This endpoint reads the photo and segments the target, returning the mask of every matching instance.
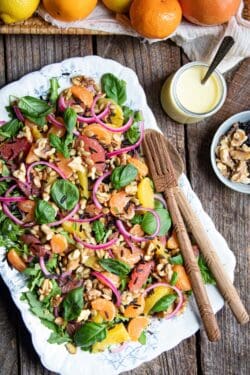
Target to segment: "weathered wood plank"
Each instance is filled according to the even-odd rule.
[[[235,284],[245,304],[249,308],[249,283],[248,268],[249,262],[247,258],[249,254],[250,232],[250,207],[249,196],[231,191],[218,181],[212,169],[210,161],[210,146],[213,135],[219,125],[227,118],[235,113],[245,110],[249,110],[250,104],[250,89],[249,85],[250,73],[249,59],[242,63],[239,69],[230,78],[229,92],[227,102],[219,113],[204,123],[196,125],[187,125],[189,164],[190,175],[193,188],[200,198],[205,209],[214,221],[217,228],[227,240],[237,259],[237,264],[235,276]],[[200,342],[201,368],[204,374],[209,375],[219,374],[223,375],[238,374],[242,375],[250,373],[250,366],[248,358],[249,352],[249,326],[241,327],[237,324],[228,307],[218,314],[218,318],[222,333],[222,340],[216,344],[209,343],[203,331],[201,333]]]
[[[18,349],[17,349],[16,324],[17,312],[15,307],[14,307],[8,291],[1,278],[0,281],[0,333],[0,375],[9,375],[16,374],[18,370]],[[4,85],[6,80],[5,63],[4,40],[2,36],[0,38],[0,86]]]
[[[111,58],[135,70],[138,75],[139,80],[145,90],[149,105],[152,109],[156,117],[158,123],[165,135],[167,135],[177,147],[183,156],[185,156],[184,129],[183,127],[174,123],[165,116],[161,108],[159,97],[161,88],[166,76],[180,67],[181,59],[179,48],[170,43],[159,43],[152,45],[144,44],[135,39],[131,38],[119,37],[112,36],[110,37],[97,37],[97,54],[103,57]],[[136,375],[148,374],[152,375],[169,374],[167,375],[178,374],[196,374],[197,370],[196,365],[196,359],[195,336],[178,345],[180,346],[162,355],[153,361],[145,364],[130,373]]]

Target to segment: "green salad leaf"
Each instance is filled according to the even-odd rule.
[[[96,241],[98,244],[102,242],[104,240],[106,232],[104,224],[99,220],[95,221],[94,220],[92,227],[95,237]]]
[[[144,329],[140,336],[138,340],[138,342],[142,345],[146,345],[147,339],[145,330]]]
[[[38,317],[45,320],[52,322],[54,322],[55,317],[54,316],[44,304],[38,300],[38,299],[35,292],[33,292],[29,291],[29,292],[24,293],[24,295],[29,304],[31,312]]]
[[[69,134],[72,134],[75,128],[77,120],[77,115],[73,108],[67,108],[65,112],[64,113],[64,118],[65,126]]]
[[[175,264],[182,265],[184,264],[184,260],[182,255],[180,254],[179,254],[175,256],[172,256],[169,260],[171,264]]]
[[[177,296],[173,294],[170,294],[163,297],[158,301],[156,303],[150,311],[150,313],[162,312],[167,310],[173,303],[176,300]]]
[[[70,338],[68,334],[64,332],[52,332],[47,342],[51,344],[58,344],[58,345],[69,342],[70,340]]]
[[[107,335],[107,328],[106,324],[103,324],[91,322],[87,322],[78,330],[74,336],[74,341],[76,345],[81,347],[83,350],[84,348],[88,349],[93,345],[96,343],[101,341],[105,339]]]
[[[107,73],[102,76],[101,81],[102,89],[106,94],[107,98],[114,100],[117,104],[121,105],[125,103],[127,99],[126,88],[126,82],[123,80],[119,80],[116,76],[111,73]]]
[[[51,189],[51,194],[52,198],[57,205],[58,206],[62,209],[67,210],[72,210],[76,205],[79,200],[79,192],[76,186],[70,182],[66,180],[61,179],[56,181],[53,185]]]
[[[159,236],[163,236],[167,234],[172,224],[171,218],[168,211],[164,208],[158,208],[160,209],[155,209],[155,212],[159,215],[160,221],[160,229],[158,234]],[[157,225],[156,220],[153,214],[149,212],[146,212],[144,216],[142,221],[141,226],[144,232],[150,235],[151,235],[156,231]]]
[[[179,275],[178,274],[177,272],[173,272],[173,273],[172,277],[170,281],[170,285],[174,286],[174,284],[175,286],[178,280]]]
[[[216,285],[216,282],[211,272],[208,267],[204,258],[201,254],[200,256],[199,254],[198,263],[201,273],[203,281],[205,284],[209,284]]]
[[[59,94],[58,91],[60,87],[59,83],[57,78],[51,78],[50,81],[50,85],[49,98],[49,102],[54,105],[55,104],[56,104]]]
[[[135,215],[131,220],[131,224],[135,225],[136,224],[141,224],[143,220],[143,215],[135,214]]]
[[[131,267],[127,264],[121,261],[114,259],[103,259],[99,260],[100,265],[107,271],[112,273],[118,276],[123,277],[127,275],[128,275],[131,270]]]
[[[69,158],[70,156],[70,152],[69,147],[71,144],[73,140],[73,138],[72,134],[66,134],[68,135],[64,138],[61,138],[55,134],[51,133],[49,136],[49,140],[52,146],[53,147],[66,158]]]
[[[45,101],[31,96],[23,96],[18,102],[18,107],[24,115],[30,116],[33,118],[41,117],[45,117],[47,115],[52,112],[53,108]]]
[[[52,205],[47,202],[42,200],[38,200],[36,204],[35,212],[35,216],[36,220],[39,224],[45,224],[50,223],[55,221],[56,216],[56,212]]]
[[[11,120],[2,126],[1,125],[0,132],[0,136],[7,139],[10,138],[15,137],[23,126],[21,122],[20,121],[16,119],[13,119]]]
[[[141,132],[140,134],[140,131],[139,126],[137,124],[133,124],[125,134],[125,139],[132,145],[136,143],[139,140]]]
[[[69,321],[76,319],[77,319],[82,310],[84,305],[83,294],[83,289],[84,288],[81,287],[74,289],[67,294],[63,301],[63,307],[64,311],[63,315],[66,320]]]
[[[136,167],[131,164],[127,164],[129,165],[116,167],[113,171],[111,177],[111,181],[115,189],[119,189],[126,186],[130,183],[135,180],[138,174],[138,171]]]

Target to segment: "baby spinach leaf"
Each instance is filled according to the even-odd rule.
[[[74,289],[67,294],[63,301],[63,308],[64,310],[63,315],[66,320],[69,321],[76,319],[79,316],[84,305],[83,294],[83,287],[79,287],[79,288]]]
[[[77,119],[77,115],[75,111],[71,108],[67,108],[64,114],[64,118],[65,126],[69,134],[73,133],[73,132],[75,128]]]
[[[72,210],[76,205],[79,200],[79,192],[76,186],[70,182],[66,180],[57,180],[53,185],[51,189],[51,195],[55,203],[61,208],[65,210]]]
[[[95,221],[94,222],[92,228],[95,235],[95,238],[97,243],[101,243],[104,239],[106,232],[104,224],[99,220]]]
[[[136,143],[139,140],[140,136],[140,130],[137,124],[133,124],[125,134],[125,139],[132,145]]]
[[[88,348],[94,344],[101,341],[105,339],[107,335],[107,329],[106,324],[103,324],[91,322],[87,322],[78,330],[74,336],[74,341],[76,345],[82,347],[84,350],[84,348]]]
[[[36,220],[39,224],[46,224],[55,221],[56,213],[55,209],[52,206],[52,205],[47,202],[42,200],[38,200],[36,204],[35,212],[35,216]]]
[[[99,262],[102,267],[107,271],[112,273],[118,276],[123,277],[127,275],[131,270],[130,266],[123,262],[115,259],[101,259]]]
[[[59,83],[57,78],[51,78],[50,81],[50,85],[49,100],[51,104],[55,104],[58,98],[59,94],[58,95],[58,90],[60,87]]]
[[[66,158],[69,158],[70,156],[69,145],[72,143],[73,139],[72,135],[70,134],[68,134],[65,138],[61,138],[59,137],[55,134],[50,134],[49,137],[50,142],[52,146],[53,147]]]
[[[39,117],[34,117],[27,115],[26,114],[26,118],[33,123],[37,124],[38,126],[43,127],[46,123],[46,118],[45,116]]]
[[[184,262],[183,258],[181,254],[179,254],[170,258],[170,263],[173,264],[183,265],[184,263]]]
[[[159,215],[160,221],[160,229],[158,235],[162,236],[166,235],[172,224],[171,219],[169,213],[166,209],[162,208],[160,208],[155,210],[158,215]],[[153,214],[149,212],[147,212],[144,216],[141,225],[144,232],[150,235],[152,235],[155,231],[157,227],[156,219],[155,218]]]
[[[155,209],[164,208],[163,204],[158,200],[155,200],[154,203],[154,207]]]
[[[22,127],[23,126],[21,122],[20,121],[16,119],[13,119],[11,120],[2,126],[1,125],[0,132],[0,136],[4,137],[5,138],[11,138],[16,136]]]
[[[30,96],[23,96],[18,102],[18,107],[24,115],[27,115],[35,118],[38,117],[43,117],[47,115],[52,112],[53,108],[48,105],[48,103],[40,99]]]
[[[177,272],[173,272],[173,273],[172,277],[170,281],[170,285],[174,285],[173,286],[177,283],[178,279],[179,276]]]
[[[216,282],[211,272],[208,267],[204,258],[201,254],[200,256],[199,254],[198,263],[201,273],[203,280],[204,283],[206,284],[210,284],[215,285],[216,283]]]
[[[153,313],[166,311],[172,304],[175,300],[176,300],[177,296],[172,294],[170,294],[163,297],[158,301],[156,303],[153,307],[150,312]]]
[[[125,103],[127,99],[126,88],[126,83],[124,80],[120,80],[115,76],[111,73],[107,73],[102,76],[101,81],[102,89],[106,94],[107,97],[113,100],[118,104],[121,105]]]
[[[133,164],[127,164],[129,165],[116,167],[113,171],[111,177],[111,181],[115,189],[119,189],[126,186],[134,180],[137,176],[138,172],[137,168],[132,165]]]
[[[147,339],[145,331],[143,331],[140,336],[138,340],[141,345],[146,345]]]

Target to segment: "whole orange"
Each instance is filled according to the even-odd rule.
[[[71,22],[85,18],[93,11],[97,4],[97,0],[43,0],[43,5],[46,11],[53,17],[58,20],[67,22]]]
[[[241,0],[179,0],[182,8],[184,17],[191,22],[200,25],[217,25],[222,24],[229,21],[232,16],[235,15],[239,7]]]
[[[138,33],[145,37],[150,38],[157,38],[161,39],[166,37],[173,33],[180,23],[182,16],[182,11],[178,1],[176,0],[134,0],[130,8],[130,18],[132,26]]]

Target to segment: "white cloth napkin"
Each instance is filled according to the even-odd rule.
[[[169,38],[173,40],[178,46],[182,47],[190,60],[198,60],[209,63],[217,49],[216,46],[219,45],[222,39],[226,35],[230,35],[235,39],[236,43],[230,51],[219,67],[220,71],[223,73],[229,70],[242,60],[250,55],[250,23],[242,18],[243,1],[237,15],[231,19],[229,23],[221,26],[205,27],[194,25],[184,20],[174,33]],[[84,28],[92,30],[104,31],[114,34],[131,35],[129,36],[140,37],[131,27],[123,25],[116,20],[114,14],[111,12],[100,3],[99,3],[96,8],[90,16],[83,20],[70,23],[61,22],[52,18],[41,6],[38,10],[39,15],[53,25],[62,28]],[[158,40],[147,39],[149,43],[157,42]]]

